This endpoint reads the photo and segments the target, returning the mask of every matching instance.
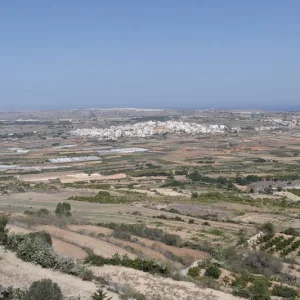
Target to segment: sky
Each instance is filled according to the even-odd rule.
[[[129,107],[202,109],[207,108],[233,108],[300,109],[300,0],[153,0],[149,1],[133,0],[25,0],[0,1],[0,109],[55,109]]]

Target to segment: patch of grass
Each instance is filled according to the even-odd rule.
[[[288,189],[288,192],[290,192],[299,197],[300,197],[300,189]]]
[[[223,232],[218,229],[214,228],[210,230],[209,233],[213,235],[220,236],[224,235],[223,234]]]
[[[113,203],[117,204],[124,203],[130,203],[134,201],[135,201],[135,199],[127,197],[121,196],[113,196],[107,191],[100,191],[97,195],[93,196],[72,196],[68,198],[68,200],[72,200],[79,201],[95,203]]]

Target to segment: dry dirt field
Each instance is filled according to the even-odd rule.
[[[3,247],[0,247],[1,266],[0,273],[0,282],[5,286],[12,286],[22,288],[29,287],[32,282],[46,278],[55,281],[61,288],[64,296],[71,297],[75,300],[80,295],[81,299],[88,300],[97,288],[96,284],[92,282],[84,281],[76,277],[47,269],[45,269],[37,265],[20,260],[12,253],[3,249]],[[120,299],[118,295],[108,292],[109,297],[110,295],[115,300]]]
[[[122,267],[105,266],[103,267],[90,267],[96,275],[107,278],[112,284],[117,283],[127,284],[131,285],[133,283],[136,290],[147,295],[148,298],[154,300],[159,300],[163,299],[168,300],[180,299],[187,300],[235,300],[242,299],[222,292],[209,289],[203,289],[190,282],[176,281],[169,278],[163,278],[138,271]]]
[[[50,174],[52,175],[45,174],[37,175],[24,175],[20,177],[20,179],[26,182],[49,182],[49,180],[54,180],[59,179],[61,183],[67,183],[78,182],[94,180],[114,180],[125,179],[127,175],[123,173],[105,176],[98,173],[94,173],[90,174],[82,173],[67,172],[55,173],[54,172]]]

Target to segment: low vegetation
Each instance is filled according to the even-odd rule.
[[[117,229],[123,231],[121,232],[126,232],[137,236],[147,238],[155,241],[159,241],[166,244],[166,245],[179,246],[181,245],[181,239],[179,235],[167,233],[162,230],[161,229],[148,227],[143,224],[127,224],[107,223],[99,223],[96,225],[106,227],[116,230]]]
[[[57,283],[53,282],[49,279],[41,279],[43,280],[33,282],[28,289],[16,289],[12,287],[9,288],[2,293],[2,297],[0,299],[7,300],[11,299],[12,300],[42,300],[40,299],[47,300],[63,300],[64,298],[61,290]]]
[[[79,262],[74,259],[69,258],[61,257],[54,253],[52,246],[51,238],[48,233],[42,232],[35,232],[37,233],[21,234],[9,234],[5,246],[16,253],[18,257],[25,261],[34,263],[40,265],[44,268],[51,268],[59,270],[65,273],[77,276],[85,280],[92,280],[92,273],[85,267]]]
[[[134,199],[129,198],[131,197],[121,196],[122,197],[113,196],[107,191],[99,191],[97,195],[93,196],[72,196],[67,199],[69,200],[73,200],[86,202],[97,203],[111,203],[118,204],[125,203],[129,203],[134,201]]]
[[[139,258],[131,259],[126,255],[122,256],[116,254],[111,258],[105,258],[101,256],[92,254],[93,255],[89,255],[85,260],[85,263],[90,264],[97,266],[109,265],[120,266],[131,268],[142,271],[156,274],[165,275],[169,274],[169,271],[167,267],[152,260],[147,260]]]

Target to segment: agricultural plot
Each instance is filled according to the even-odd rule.
[[[269,253],[277,255],[284,258],[287,257],[296,256],[294,255],[300,256],[300,238],[297,238],[294,236],[278,235],[274,236],[268,235],[264,235],[258,239],[256,243],[253,247],[258,250],[263,251],[265,251]]]

